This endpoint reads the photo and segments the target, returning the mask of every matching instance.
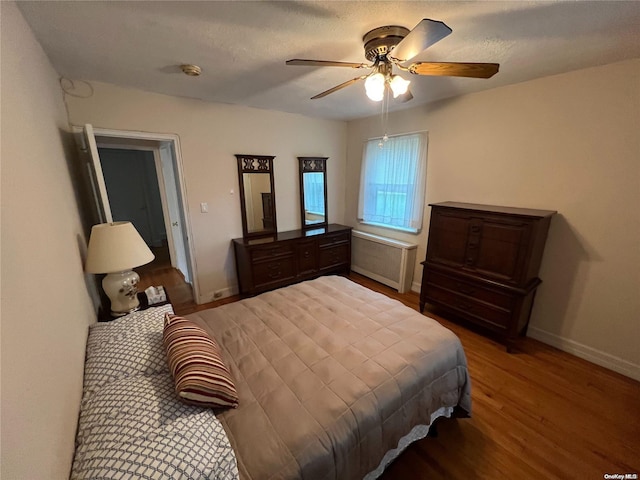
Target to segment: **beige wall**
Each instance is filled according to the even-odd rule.
[[[298,165],[297,156],[328,156],[329,221],[335,223],[344,222],[346,127],[344,122],[315,119],[292,114],[221,104],[215,104],[139,91],[95,82],[93,96],[87,99],[67,96],[71,122],[75,125],[90,123],[95,127],[102,128],[178,134],[180,139],[197,273],[201,302],[212,301],[214,291],[224,290],[228,293],[237,283],[230,239],[242,236],[236,154],[275,155],[274,165],[278,231],[300,228]],[[185,77],[184,81],[209,82],[215,87],[215,76],[207,76],[198,78]],[[200,213],[200,202],[209,203],[209,213]]]
[[[539,290],[531,320],[530,335],[636,378],[640,375],[640,264],[640,59],[545,78],[470,95],[389,115],[389,134],[429,130],[427,202],[456,201],[557,210],[559,214],[553,218],[540,274],[543,283]],[[348,123],[347,181],[346,222],[355,227],[363,140],[381,135],[379,117],[374,117]],[[416,236],[363,226],[359,229],[419,243],[418,262],[425,258],[429,211],[427,207],[423,232]],[[413,282],[421,280],[422,266],[417,262]]]
[[[1,62],[2,73],[1,96],[2,223],[1,227],[2,287],[1,297],[2,429],[1,477],[8,479],[68,479],[73,453],[76,424],[81,395],[87,327],[95,315],[83,272],[82,258],[85,242],[67,161],[67,119],[56,74],[14,3],[2,2]]]

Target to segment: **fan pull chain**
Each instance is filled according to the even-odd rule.
[[[383,136],[379,143],[378,142],[378,147],[382,149],[389,138],[387,132],[388,118],[389,98],[388,89],[385,85],[385,89],[383,99],[381,103],[381,127],[383,132]]]

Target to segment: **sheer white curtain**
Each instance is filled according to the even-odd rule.
[[[422,227],[426,181],[426,168],[427,134],[423,132],[414,134],[390,137],[380,148],[380,139],[374,139],[365,143],[363,156],[358,211],[358,221],[404,230],[418,232]]]

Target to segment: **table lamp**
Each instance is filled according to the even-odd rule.
[[[107,273],[102,282],[103,289],[111,301],[111,315],[115,317],[122,316],[139,309],[140,305],[137,295],[137,286],[140,276],[131,269],[151,262],[155,257],[131,222],[114,222],[93,225],[88,247],[87,259],[85,265],[85,271],[89,273]]]

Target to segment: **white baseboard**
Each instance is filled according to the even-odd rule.
[[[214,301],[229,297],[238,294],[238,288],[234,286],[235,287],[229,287],[215,291],[222,294],[218,298],[214,298],[214,292],[211,292],[207,295],[200,295],[197,301],[197,304],[201,304],[210,303]]]
[[[527,333],[527,336],[552,346],[583,359],[631,378],[640,381],[640,365],[631,362],[572,340],[548,332],[529,325]],[[413,281],[411,290],[419,293],[421,289],[421,284]]]
[[[631,378],[640,381],[640,365],[628,361],[572,340],[548,332],[531,326],[529,326],[527,336],[557,348],[563,351]]]

